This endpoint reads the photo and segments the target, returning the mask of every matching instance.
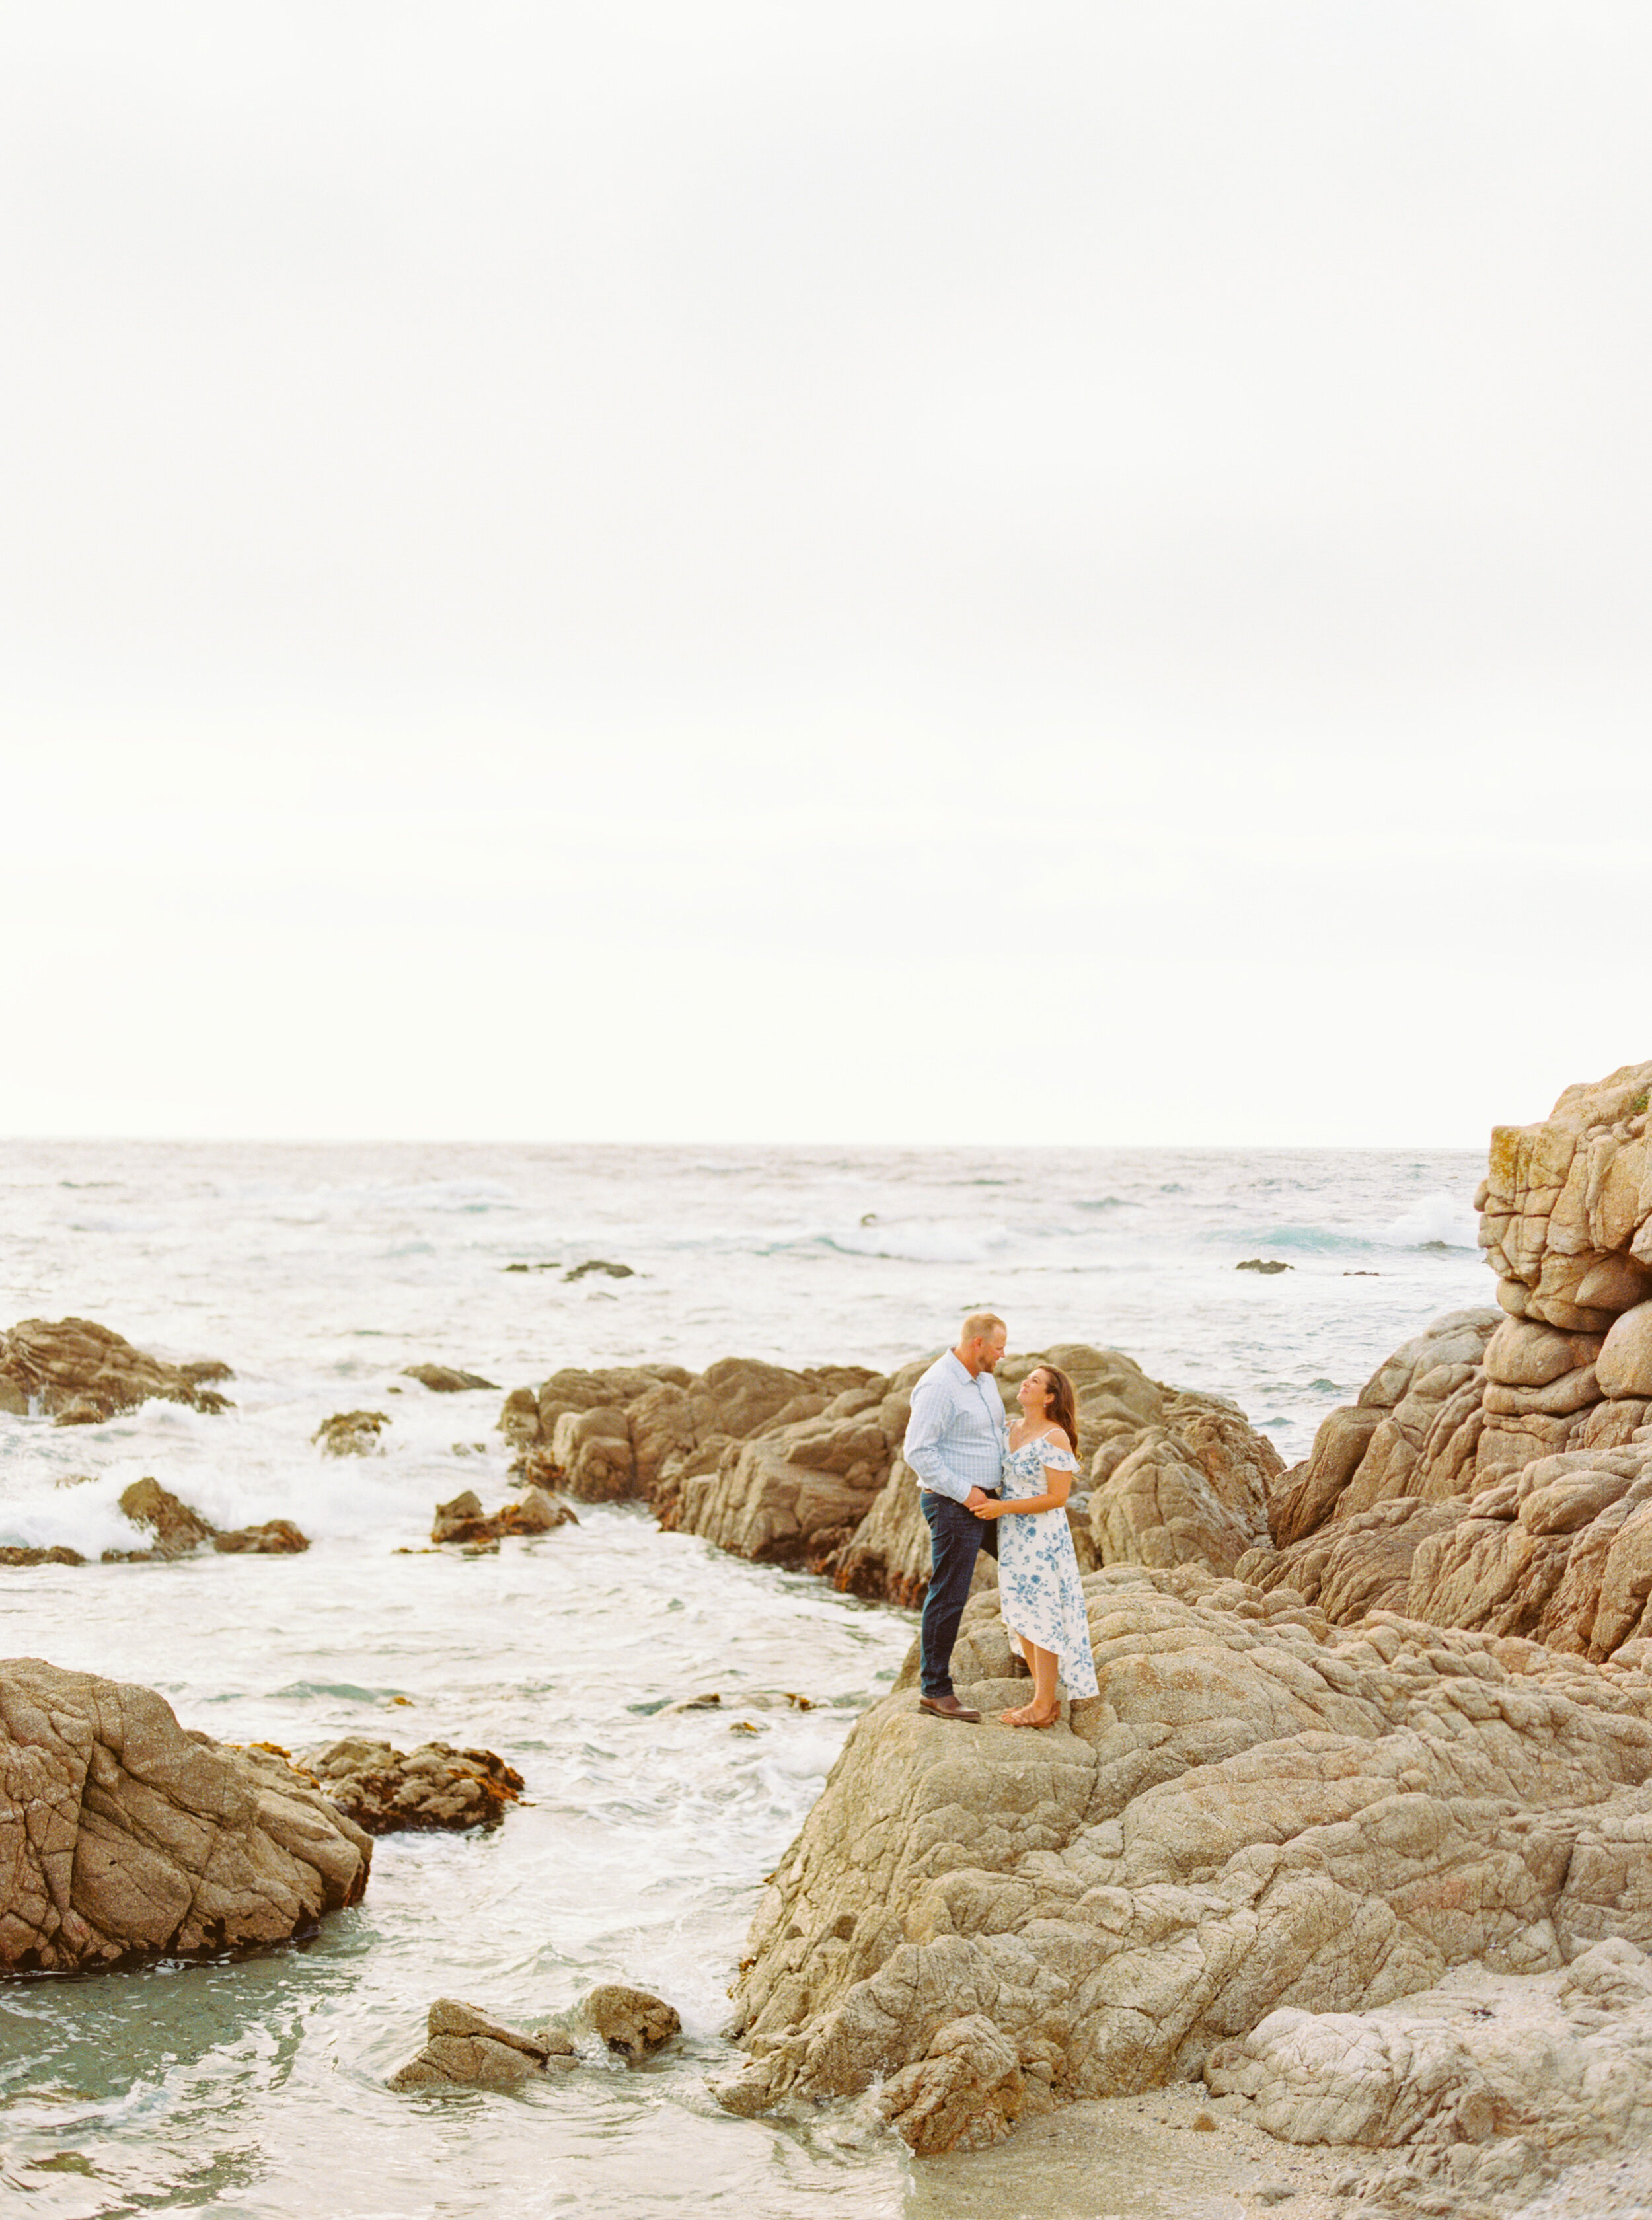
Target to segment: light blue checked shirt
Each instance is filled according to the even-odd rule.
[[[953,1352],[948,1350],[929,1369],[914,1386],[902,1455],[919,1479],[920,1489],[941,1494],[963,1504],[973,1487],[994,1494],[1000,1489],[1007,1425],[1002,1398],[992,1375],[984,1371],[974,1378]]]

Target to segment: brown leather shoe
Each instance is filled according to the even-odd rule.
[[[962,1705],[955,1693],[949,1693],[946,1696],[933,1698],[920,1695],[918,1708],[943,1718],[965,1723],[978,1723],[982,1716],[979,1711]]]

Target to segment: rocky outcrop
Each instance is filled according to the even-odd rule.
[[[930,1575],[930,1542],[915,1479],[900,1456],[913,1388],[933,1354],[884,1375],[855,1365],[791,1369],[758,1360],[726,1359],[697,1375],[670,1366],[567,1370],[507,1397],[498,1426],[521,1454],[515,1469],[525,1481],[589,1500],[646,1498],[663,1527],[695,1533],[735,1555],[814,1569],[847,1592],[907,1606],[920,1603]],[[1225,1570],[1268,1531],[1268,1485],[1283,1469],[1276,1453],[1229,1402],[1163,1388],[1122,1353],[1075,1343],[1007,1359],[996,1377],[1007,1401],[1035,1363],[1054,1361],[1072,1375],[1078,1395],[1081,1455],[1092,1489],[1075,1495],[1069,1515],[1082,1568],[1113,1562],[1207,1562]]]
[[[1652,1947],[1652,1893],[1642,1844],[1652,1836],[1652,1679],[1638,1650],[1599,1666],[1526,1640],[1435,1627],[1381,1612],[1344,1631],[1287,1589],[1270,1593],[1188,1565],[1107,1568],[1084,1581],[1100,1693],[1037,1738],[997,1724],[993,1710],[1018,1692],[994,1594],[972,1599],[953,1666],[963,1695],[987,1715],[982,1728],[961,1729],[921,1714],[908,1687],[859,1721],[812,1814],[766,1888],[735,1997],[750,2065],[720,2092],[732,2109],[753,2111],[791,2097],[858,2096],[921,2150],[994,2141],[1020,2116],[1074,2096],[1122,2093],[1206,2073],[1229,2087],[1243,2058],[1272,2059],[1269,2015],[1368,2015],[1437,1987],[1456,1967],[1553,1976],[1604,1942]]]
[[[336,1808],[368,1835],[381,1836],[401,1831],[453,1831],[498,1826],[508,1805],[520,1799],[523,1777],[493,1752],[430,1742],[404,1754],[383,1742],[351,1737],[302,1756],[297,1762]]]
[[[398,2092],[456,2086],[471,2086],[513,2091],[547,2074],[571,2068],[577,2063],[576,2046],[566,2032],[554,2028],[540,2034],[527,2034],[492,2019],[476,2007],[453,1999],[439,1999],[428,2008],[427,2042],[422,2049],[390,2078],[389,2087]]]
[[[497,1391],[495,1383],[478,1375],[436,1363],[423,1363],[404,1368],[401,1376],[415,1380],[433,1393],[447,1394],[489,1390]]]
[[[215,1413],[231,1406],[208,1382],[232,1378],[228,1367],[213,1359],[177,1366],[141,1351],[110,1329],[88,1320],[71,1318],[54,1322],[28,1319],[0,1335],[0,1409],[26,1416],[35,1406],[58,1425],[101,1423],[150,1400],[165,1400]]]
[[[1179,1393],[1150,1379],[1132,1360],[1118,1351],[1066,1342],[1043,1351],[1007,1358],[995,1378],[1009,1407],[1016,1388],[1036,1364],[1054,1362],[1075,1382],[1079,1422],[1078,1451],[1089,1486],[1069,1502],[1081,1571],[1107,1564],[1202,1562],[1224,1572],[1268,1532],[1269,1490],[1284,1467],[1272,1444],[1251,1429],[1237,1406],[1217,1397]],[[838,1586],[851,1592],[913,1606],[921,1602],[930,1575],[931,1544],[914,1476],[896,1452],[883,1487],[855,1532],[824,1564]],[[897,1445],[911,1389],[928,1359],[899,1375],[902,1395]]]
[[[273,1752],[231,1749],[181,1728],[169,1706],[154,1692],[27,1658],[0,1664],[0,1969],[12,1972],[82,1970],[286,1941],[362,1895],[372,1854],[370,1838]]]
[[[375,1454],[379,1447],[379,1437],[383,1428],[394,1423],[387,1414],[375,1411],[358,1410],[334,1414],[322,1421],[310,1438],[327,1454],[336,1456]]]
[[[484,1514],[479,1496],[470,1489],[436,1508],[431,1538],[435,1544],[460,1543],[472,1545],[496,1542],[506,1535],[531,1536],[550,1531],[561,1525],[579,1523],[571,1508],[538,1487],[529,1486],[519,1500],[504,1506],[493,1514]]]
[[[237,1530],[221,1531],[149,1476],[128,1485],[119,1500],[119,1508],[132,1524],[155,1537],[150,1548],[130,1550],[106,1550],[103,1554],[104,1562],[168,1561],[191,1555],[207,1544],[220,1553],[295,1554],[309,1550],[309,1541],[292,1522],[278,1519]]]
[[[1378,1604],[1431,1623],[1530,1637],[1563,1651],[1599,1660],[1652,1632],[1652,1192],[1646,1153],[1649,1064],[1624,1069],[1595,1087],[1570,1088],[1541,1125],[1494,1131],[1488,1176],[1481,1189],[1481,1241],[1498,1275],[1498,1307],[1449,1314],[1394,1352],[1350,1405],[1324,1421],[1307,1461],[1286,1476],[1270,1504],[1271,1537],[1238,1560],[1236,1570],[1267,1588],[1294,1590],[1344,1624]]]

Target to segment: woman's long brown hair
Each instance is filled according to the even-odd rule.
[[[1046,1388],[1046,1418],[1063,1428],[1074,1451],[1077,1450],[1078,1431],[1075,1388],[1069,1377],[1057,1367],[1048,1363],[1042,1363],[1034,1369],[1042,1375]]]

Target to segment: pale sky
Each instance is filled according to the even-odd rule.
[[[1652,288],[1651,16],[1644,6],[1488,0],[589,0],[0,2],[0,926],[7,951],[0,1134],[1481,1144],[1492,1121],[1540,1116],[1562,1085],[1652,1055],[1648,842],[1652,828]]]

